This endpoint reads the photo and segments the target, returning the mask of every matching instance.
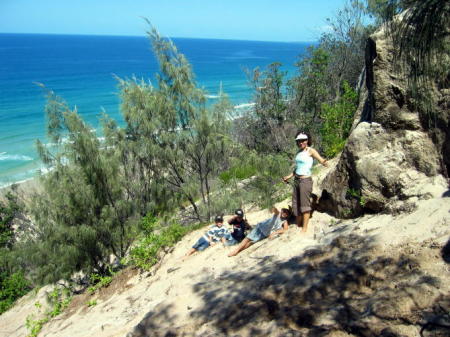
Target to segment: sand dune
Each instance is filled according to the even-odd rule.
[[[317,211],[311,220],[310,233],[304,236],[293,224],[286,234],[278,238],[257,243],[236,257],[230,258],[226,256],[231,248],[217,245],[182,261],[183,255],[201,234],[202,229],[189,234],[163,257],[162,263],[148,274],[131,269],[123,270],[110,286],[93,295],[85,294],[76,296],[65,313],[46,323],[39,336],[134,336],[375,336],[393,332],[398,336],[420,336],[420,330],[448,333],[447,329],[430,322],[448,323],[449,317],[438,311],[450,305],[449,261],[450,213],[449,192],[436,185],[436,198],[419,201],[419,207],[413,213],[396,215],[369,215],[351,220],[339,220]],[[0,316],[0,336],[26,336],[27,332],[25,325],[26,317],[37,311],[34,302],[44,303],[47,287],[20,300],[15,307]],[[268,210],[248,213],[249,222],[254,223],[269,216]],[[87,302],[95,299],[97,304],[88,308]]]

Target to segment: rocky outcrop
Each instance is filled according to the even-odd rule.
[[[449,128],[450,110],[450,90],[447,81],[436,83],[429,83],[428,91],[432,93],[434,103],[432,128],[423,114],[418,111],[417,97],[409,92],[406,71],[393,61],[394,47],[382,29],[369,39],[366,48],[365,82],[360,91],[360,103],[351,134],[335,169],[327,175],[320,185],[321,193],[319,208],[339,217],[353,217],[369,212],[399,212],[413,210],[417,200],[432,197],[447,191],[447,178],[450,172],[450,132]]]

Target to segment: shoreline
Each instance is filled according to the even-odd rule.
[[[26,202],[30,201],[30,197],[33,193],[38,192],[41,188],[38,176],[32,178],[18,182],[5,186],[0,187],[0,201],[5,200],[6,193],[13,190],[17,193],[18,197],[26,203]]]
[[[160,71],[158,63],[153,61],[147,38],[144,43],[129,42],[126,38],[115,39],[116,47],[112,47],[109,37],[96,37],[94,45],[89,36],[72,36],[71,39],[77,39],[77,47],[69,53],[65,48],[66,42],[55,36],[34,35],[33,39],[26,38],[28,34],[20,34],[11,39],[2,40],[9,51],[5,54],[6,76],[11,76],[11,81],[4,83],[5,99],[1,104],[2,110],[0,114],[4,119],[0,126],[4,141],[0,142],[0,189],[36,176],[32,171],[41,167],[33,143],[37,138],[46,144],[44,111],[45,97],[41,88],[32,83],[37,81],[44,84],[49,88],[59,88],[56,93],[65,99],[71,108],[75,105],[85,121],[93,127],[97,129],[99,113],[103,110],[120,125],[123,120],[120,110],[117,82],[111,72],[124,79],[133,75],[139,78],[145,78],[153,82],[153,76]],[[183,38],[180,43],[193,68],[197,69],[195,79],[197,86],[203,90],[209,104],[214,104],[222,91],[227,95],[235,109],[235,114],[238,118],[252,104],[253,92],[242,69],[242,65],[249,69],[262,68],[275,61],[282,62],[285,70],[294,77],[297,71],[295,64],[299,55],[303,55],[311,44],[308,42],[275,48],[267,48],[266,42],[224,40],[194,39],[195,45]],[[46,59],[39,59],[35,57],[52,52],[55,48],[62,56],[57,68]],[[8,60],[27,65],[28,72],[19,74]],[[119,57],[111,58],[109,51],[115,55],[118,46],[122,52]],[[71,60],[74,55],[78,57],[77,68],[73,67]],[[219,52],[211,54],[211,48],[217,46],[223,49]],[[98,58],[93,60],[85,50],[98,54]],[[29,49],[25,55],[20,46],[25,46]],[[222,63],[224,57],[228,62]],[[94,61],[96,67],[92,68]]]
[[[39,159],[30,157],[30,160],[36,165],[31,170],[30,167],[26,167],[23,171],[19,169],[12,177],[15,175],[20,175],[22,174],[26,176],[31,172],[33,172],[31,176],[24,178],[14,182],[3,182],[3,185],[0,185],[0,194],[4,194],[1,191],[5,190],[9,188],[14,185],[20,185],[25,184],[30,181],[37,179],[39,175],[39,171],[44,171],[47,169],[44,169],[38,165]],[[255,106],[256,102],[248,102],[246,103],[241,103],[233,106],[233,112],[231,115],[230,119],[233,120],[240,118],[251,110]],[[104,136],[99,136],[98,139],[104,139]],[[45,146],[50,146],[55,144],[49,143]]]
[[[2,186],[0,186],[0,191],[8,189],[15,185],[21,185],[26,183],[32,180],[36,179],[36,177],[32,177],[22,180],[16,182],[8,183]]]

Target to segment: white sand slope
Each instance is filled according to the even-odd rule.
[[[358,329],[364,329],[376,335],[391,330],[403,336],[417,336],[427,319],[422,312],[439,317],[435,303],[442,305],[450,293],[449,265],[443,258],[443,249],[450,237],[450,198],[441,195],[449,192],[437,186],[436,198],[419,201],[419,208],[410,214],[390,215],[369,215],[353,220],[341,220],[316,212],[310,222],[310,234],[304,235],[293,225],[285,235],[272,240],[263,240],[235,257],[229,258],[226,254],[233,248],[217,245],[182,261],[183,256],[203,231],[199,230],[188,235],[166,254],[160,266],[151,273],[140,274],[135,270],[126,270],[117,277],[110,286],[93,295],[85,294],[76,296],[67,311],[45,325],[39,336],[55,337],[150,336],[301,336],[318,328],[324,336],[359,336]],[[26,317],[37,311],[34,302],[44,302],[45,287],[37,295],[31,294],[20,300],[15,307],[0,316],[0,336],[26,336],[28,332],[25,326]],[[248,214],[248,221],[253,224],[269,216],[267,210]],[[89,307],[86,303],[94,298],[98,304]]]

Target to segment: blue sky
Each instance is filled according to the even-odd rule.
[[[186,37],[278,41],[306,41],[317,40],[321,32],[327,28],[326,18],[332,16],[346,1],[344,0],[199,0],[0,0],[0,33],[39,33],[117,35],[143,35],[148,27],[140,17],[147,17],[163,35],[173,37]]]

